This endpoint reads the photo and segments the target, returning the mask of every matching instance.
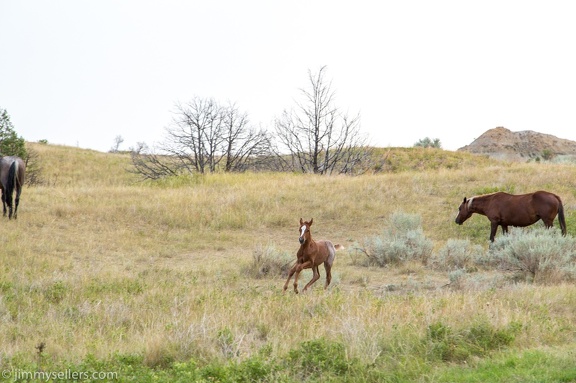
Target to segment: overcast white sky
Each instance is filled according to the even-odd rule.
[[[7,109],[17,133],[29,141],[45,139],[52,143],[108,151],[118,135],[124,137],[123,150],[142,142],[152,145],[162,139],[165,127],[170,123],[175,104],[197,97],[233,102],[250,117],[253,124],[271,128],[275,117],[293,106],[301,88],[308,86],[308,70],[315,72],[325,64],[341,110],[360,114],[362,127],[374,146],[411,146],[424,137],[439,138],[445,150],[455,150],[470,143],[487,130],[501,125],[513,131],[532,130],[576,141],[576,1],[475,1],[455,0],[377,1],[293,0],[289,1],[223,0],[198,1],[156,0],[0,0],[0,108]]]

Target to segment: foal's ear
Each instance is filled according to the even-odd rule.
[[[312,218],[309,223],[309,225],[310,227],[313,223],[313,218]]]
[[[300,219],[300,225],[301,227],[304,223],[301,217]]]
[[[467,200],[466,197],[464,197],[463,202],[464,203],[466,203]]]

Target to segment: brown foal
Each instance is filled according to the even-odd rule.
[[[297,253],[297,259],[296,263],[289,272],[288,278],[283,288],[286,292],[290,280],[294,274],[294,282],[293,284],[295,293],[298,293],[298,280],[300,272],[305,269],[311,268],[313,272],[313,277],[306,285],[303,290],[305,291],[320,278],[319,269],[319,265],[323,263],[326,271],[326,281],[325,288],[327,288],[331,281],[331,269],[335,258],[336,250],[343,247],[339,245],[334,246],[331,241],[325,240],[314,241],[311,235],[310,228],[313,222],[313,218],[308,222],[304,222],[300,217],[299,234],[300,247]]]

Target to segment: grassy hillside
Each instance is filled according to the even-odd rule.
[[[432,242],[434,258],[453,240],[469,241],[483,252],[488,250],[489,223],[485,217],[474,216],[461,227],[453,223],[462,197],[500,190],[521,193],[545,189],[561,195],[567,214],[569,241],[576,232],[576,166],[567,164],[505,163],[465,154],[425,149],[383,149],[382,161],[390,170],[360,177],[325,177],[295,174],[217,174],[150,183],[141,182],[127,171],[130,156],[48,145],[30,144],[39,156],[44,184],[24,189],[17,221],[3,220],[3,246],[0,257],[0,367],[13,371],[54,371],[70,368],[74,370],[116,371],[120,382],[137,375],[139,381],[193,378],[202,381],[322,381],[517,381],[538,369],[547,373],[533,381],[562,381],[555,374],[575,380],[576,344],[576,288],[570,283],[542,284],[510,280],[510,274],[491,266],[468,271],[473,282],[453,289],[450,272],[414,260],[389,267],[363,266],[363,255],[354,249],[383,232],[394,213],[420,216],[423,235]],[[298,248],[298,218],[314,218],[312,237],[329,239],[347,248],[337,253],[332,287],[323,291],[324,271],[321,267],[321,279],[308,294],[282,293],[285,276],[268,274],[256,279],[251,271],[257,255],[268,252],[291,259]],[[513,377],[486,378],[496,371]],[[308,272],[300,280],[300,288],[311,278]]]

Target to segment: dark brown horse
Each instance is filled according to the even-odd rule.
[[[311,235],[310,228],[313,222],[313,218],[308,222],[304,222],[300,217],[299,234],[300,247],[297,253],[297,259],[296,263],[289,272],[288,278],[283,288],[286,292],[290,280],[294,274],[294,290],[298,295],[298,279],[301,271],[308,268],[312,268],[313,273],[313,277],[304,288],[303,292],[305,291],[320,278],[319,269],[319,265],[323,263],[326,271],[326,281],[325,288],[327,288],[331,281],[331,269],[335,258],[336,250],[343,247],[339,245],[333,245],[331,241],[325,240],[314,241]]]
[[[500,192],[472,197],[468,199],[464,198],[463,202],[459,207],[459,212],[455,220],[456,223],[461,225],[474,213],[480,214],[485,216],[490,220],[491,224],[490,241],[493,243],[498,226],[501,226],[504,234],[508,233],[508,226],[521,227],[532,225],[541,219],[547,228],[552,227],[554,219],[558,215],[559,224],[563,235],[566,235],[566,226],[563,206],[560,197],[552,193],[544,191],[536,191],[538,192],[520,195],[512,195],[504,192]]]
[[[0,158],[0,188],[2,192],[3,214],[6,217],[7,210],[6,205],[8,205],[8,217],[16,219],[23,184],[25,175],[25,164],[23,160],[16,156],[5,156]],[[15,199],[13,196],[16,192]],[[13,205],[13,197],[14,199],[14,208]]]

